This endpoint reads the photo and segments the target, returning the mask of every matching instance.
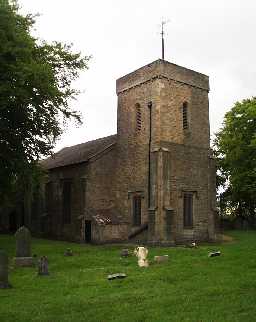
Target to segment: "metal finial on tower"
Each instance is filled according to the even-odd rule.
[[[164,60],[165,53],[164,42],[164,33],[165,35],[164,30],[164,25],[170,21],[168,20],[166,21],[162,21],[161,24],[161,31],[160,35],[161,33],[162,47],[162,59]]]

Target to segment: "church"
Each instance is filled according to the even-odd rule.
[[[209,106],[208,96],[209,90],[209,80],[208,76],[163,60],[159,59],[116,80],[116,93],[118,97],[117,116],[117,134],[73,146],[64,148],[51,157],[41,162],[41,166],[49,173],[43,188],[43,203],[31,215],[29,226],[33,231],[50,237],[89,243],[138,242],[154,245],[172,245],[194,241],[214,241],[216,237],[216,195],[215,178],[216,174],[215,163],[210,147]]]

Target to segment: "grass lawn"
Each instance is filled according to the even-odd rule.
[[[234,238],[233,242],[220,245],[205,245],[195,249],[179,247],[175,248],[149,248],[149,259],[152,260],[154,255],[169,254],[169,262],[161,264],[153,264],[148,268],[138,268],[135,256],[120,260],[119,254],[123,245],[99,246],[83,245],[38,239],[33,239],[32,253],[39,256],[48,255],[50,277],[38,277],[36,268],[23,268],[15,269],[10,259],[10,270],[9,279],[14,288],[6,290],[0,290],[0,322],[39,321],[56,322],[75,321],[95,321],[99,322],[110,321],[122,322],[153,321],[226,322],[245,322],[256,321],[256,232],[233,232],[227,233]],[[15,250],[15,241],[13,236],[0,235],[0,247],[7,250],[11,259]],[[127,273],[127,279],[108,281],[106,275],[118,272]],[[221,250],[222,256],[208,259],[208,252],[213,250]],[[74,257],[66,257],[62,254],[68,246],[75,252]]]

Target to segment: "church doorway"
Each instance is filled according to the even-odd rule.
[[[86,243],[90,243],[91,241],[91,221],[87,220],[85,220],[85,241]]]

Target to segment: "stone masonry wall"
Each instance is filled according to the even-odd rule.
[[[57,168],[49,171],[47,183],[51,185],[51,201],[48,206],[44,205],[43,213],[39,213],[37,218],[33,219],[40,221],[40,232],[47,236],[55,238],[77,241],[80,241],[80,230],[81,222],[79,218],[84,212],[84,179],[87,174],[87,167],[86,163]],[[65,180],[70,180],[71,184],[71,220],[69,224],[65,224],[63,221],[63,201],[62,196],[63,184]],[[46,185],[43,192],[45,194]],[[47,203],[45,199],[43,203]]]
[[[97,156],[88,163],[81,164],[54,169],[49,172],[49,182],[52,183],[53,200],[47,220],[48,224],[45,233],[51,236],[68,240],[81,241],[82,239],[83,220],[92,220],[92,215],[103,209],[108,209],[115,208],[115,168],[116,156],[114,148],[99,156]],[[63,183],[66,180],[71,180],[71,221],[68,225],[63,223],[62,195]],[[97,241],[97,236],[92,235],[92,240]]]
[[[159,106],[160,112],[160,134],[161,140],[182,144],[204,148],[209,148],[210,140],[209,123],[208,95],[207,91],[194,87],[189,86],[164,79],[161,82],[160,98],[161,98]],[[183,128],[183,115],[182,107],[184,102],[187,102],[188,118],[188,122],[189,128],[185,130]]]
[[[117,128],[117,175],[116,173],[117,193],[116,198],[117,202],[117,206],[125,221],[130,222],[130,228],[132,231],[132,200],[134,195],[139,194],[142,198],[142,223],[147,222],[148,212],[148,169],[149,147],[149,112],[148,103],[156,99],[157,93],[151,81],[146,84],[132,89],[119,94],[118,99]],[[141,114],[141,129],[137,129],[137,116],[136,107],[139,103]]]
[[[128,74],[118,79],[117,82],[116,92],[118,94],[125,91],[130,88],[133,88],[147,82],[155,79],[160,76],[167,79],[186,84],[193,87],[194,86],[200,88],[204,90],[209,91],[209,80],[208,76],[169,62],[159,59]]]
[[[164,142],[162,145],[170,152],[170,179],[169,183],[170,189],[170,201],[169,205],[174,209],[174,214],[172,231],[176,242],[182,242],[188,240],[204,240],[213,239],[212,230],[214,230],[212,219],[214,217],[212,205],[214,198],[213,194],[209,192],[209,187],[211,184],[209,174],[211,165],[211,161],[209,157],[209,150],[198,148]],[[188,229],[184,228],[183,219],[183,192],[193,192],[193,229]]]
[[[102,155],[89,163],[88,170],[87,182],[86,197],[87,219],[91,220],[91,215],[93,215],[90,210],[98,211],[96,210],[115,209],[116,207],[115,203],[116,189],[115,182],[116,160],[116,147],[103,155]]]
[[[152,164],[155,157],[153,152],[159,149],[163,141],[172,144],[171,163],[172,182],[170,188],[170,202],[164,201],[163,192],[159,192],[154,206],[158,207],[156,221],[158,237],[153,237],[159,241],[166,238],[166,211],[162,209],[164,202],[166,207],[173,208],[175,214],[172,220],[172,236],[176,241],[190,239],[208,239],[210,227],[212,215],[210,198],[214,199],[212,184],[214,184],[210,178],[209,147],[209,110],[208,99],[209,81],[207,76],[164,61],[159,60],[117,80],[118,107],[117,172],[117,205],[125,219],[132,222],[132,214],[131,203],[128,197],[129,193],[142,192],[144,199],[142,206],[143,223],[148,221],[148,177],[150,113],[147,103],[152,102],[151,127],[151,171],[158,171]],[[194,204],[194,225],[193,230],[183,230],[183,200],[181,196],[183,191],[195,191]],[[189,129],[184,130],[182,120],[182,104],[187,101]],[[138,103],[141,108],[141,131],[136,131],[136,107]],[[151,184],[163,187],[158,173],[154,182],[152,172],[151,174]],[[160,231],[165,229],[165,233]]]

